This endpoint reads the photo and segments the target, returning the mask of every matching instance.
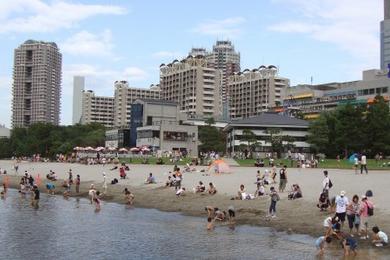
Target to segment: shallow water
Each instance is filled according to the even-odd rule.
[[[59,196],[50,196],[42,194],[39,209],[35,210],[29,205],[29,199],[22,199],[16,191],[10,190],[5,200],[0,200],[0,259],[7,259],[123,259],[206,259],[210,258],[239,259],[311,259],[315,258],[314,238],[304,235],[288,235],[284,233],[276,232],[271,229],[247,226],[239,226],[232,230],[225,226],[218,226],[214,232],[208,232],[205,228],[205,220],[201,218],[184,216],[176,213],[166,213],[151,209],[127,208],[123,205],[112,203],[103,203],[101,211],[96,213],[88,200],[72,198],[66,200]],[[335,243],[332,249],[327,251],[325,259],[341,258],[342,254],[341,248]],[[386,259],[386,257],[377,255],[375,251],[359,252],[359,259]]]

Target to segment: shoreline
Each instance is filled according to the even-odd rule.
[[[187,192],[185,196],[177,197],[172,189],[159,186],[156,184],[151,184],[140,187],[121,184],[109,185],[106,194],[101,201],[114,203],[125,204],[124,195],[122,192],[126,186],[135,196],[133,207],[156,209],[163,212],[177,212],[185,216],[190,216],[201,217],[205,219],[205,226],[207,214],[203,207],[211,205],[226,211],[231,204],[235,207],[236,213],[236,225],[245,225],[261,227],[268,227],[280,232],[285,232],[289,234],[302,234],[309,235],[315,238],[323,234],[322,222],[329,215],[312,208],[310,204],[310,210],[305,210],[307,201],[300,199],[291,201],[283,198],[278,204],[277,219],[267,220],[265,217],[269,204],[269,197],[261,198],[253,200],[230,200],[231,197],[223,194],[210,195]],[[74,185],[72,185],[72,189],[70,197],[79,197],[88,198],[88,191],[91,183],[95,183],[96,190],[102,190],[101,185],[91,181],[86,181],[81,183],[80,188],[80,193],[76,195]],[[370,223],[383,223],[379,226],[384,227],[384,222],[386,222],[388,227],[388,221],[380,210],[376,208],[376,215]],[[9,175],[9,188],[19,189],[19,183],[21,176]],[[358,240],[359,248],[364,249],[375,248],[371,245],[370,240]],[[65,189],[60,186],[63,181],[60,179],[55,182],[56,188],[55,195],[62,196]],[[46,193],[45,180],[42,180],[39,188],[41,192]],[[380,251],[390,252],[390,246],[385,247]],[[344,229],[347,230],[347,222]]]

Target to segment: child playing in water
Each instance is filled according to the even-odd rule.
[[[210,231],[214,229],[214,225],[213,220],[211,217],[208,217],[207,222],[208,220],[207,226],[207,230],[211,230]]]
[[[331,237],[324,236],[320,236],[316,241],[315,243],[317,250],[319,250],[317,254],[318,256],[322,256],[324,253],[325,242],[328,243],[330,243],[332,239],[331,238]]]
[[[343,238],[342,242],[342,246],[344,250],[344,257],[349,256],[350,252],[352,251],[355,257],[357,254],[357,241],[353,238],[348,236],[344,238]]]

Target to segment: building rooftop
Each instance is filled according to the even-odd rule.
[[[23,43],[26,44],[47,44],[51,45],[55,47],[57,47],[57,44],[55,42],[51,42],[39,41],[30,39],[28,40],[27,40]]]
[[[298,126],[307,127],[310,125],[307,121],[288,116],[278,114],[274,113],[262,113],[260,115],[237,120],[233,120],[230,122],[228,126],[233,125],[231,126],[244,125],[248,125],[254,126],[258,125],[265,126]]]

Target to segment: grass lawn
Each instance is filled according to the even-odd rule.
[[[325,160],[320,160],[318,167],[318,168],[337,169],[337,168],[342,169],[353,169],[353,164],[351,163],[347,160],[341,160],[339,164],[336,159],[323,159]],[[368,170],[390,170],[390,166],[384,167],[380,165],[385,162],[389,162],[390,160],[383,160],[377,164],[375,160],[373,159],[368,159],[367,162],[367,166]],[[255,160],[256,159],[236,159],[237,163],[241,166],[254,166]],[[292,166],[290,160],[286,159],[276,159],[275,161],[277,165],[284,164],[291,168],[291,167],[296,167],[296,163],[294,160]],[[266,159],[263,161],[265,162],[265,166],[268,167],[268,160]]]
[[[144,158],[121,158],[119,159],[121,163],[123,162],[129,164],[143,164]],[[179,161],[175,164],[180,165],[184,165],[188,163],[191,163],[192,158],[185,158],[181,160],[183,161]],[[148,164],[152,164],[156,165],[157,159],[156,157],[149,157],[148,160]],[[170,159],[165,157],[161,159],[163,159],[164,165],[174,165],[174,163],[168,160]]]

